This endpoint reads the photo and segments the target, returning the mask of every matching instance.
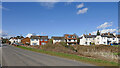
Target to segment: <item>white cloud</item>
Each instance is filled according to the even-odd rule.
[[[81,8],[84,7],[84,3],[82,3],[78,5],[77,4],[77,8]]]
[[[57,2],[60,2],[60,0],[41,0],[40,4],[42,6],[49,8],[53,8]],[[36,0],[39,2],[40,0]],[[43,1],[43,2],[42,3],[42,1]]]
[[[109,32],[112,33],[117,31],[117,29],[105,29],[101,30],[101,33],[105,33]]]
[[[13,36],[8,34],[8,33],[0,31],[0,37],[7,38],[9,38]]]
[[[44,2],[40,3],[40,5],[48,8],[53,8],[56,2]]]
[[[30,34],[30,33],[25,36],[30,38],[33,34]]]
[[[99,33],[108,33],[108,32],[112,33],[117,32],[117,29],[104,29],[99,31],[101,32]],[[97,33],[97,31],[94,31],[90,34],[96,35]]]
[[[68,5],[73,4],[71,3],[75,1],[74,0],[66,0],[68,1],[64,4],[66,5]]]
[[[120,29],[118,29],[118,33],[120,33]]]
[[[82,14],[87,12],[88,10],[88,8],[84,8],[79,10],[78,10],[77,14]]]
[[[102,29],[112,26],[112,21],[111,23],[105,22],[105,23],[100,25],[100,26],[97,27],[97,29]]]

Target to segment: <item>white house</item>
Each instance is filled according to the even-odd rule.
[[[21,43],[21,40],[24,38],[20,38],[15,37],[11,38],[8,40],[12,43],[10,44],[17,43]]]
[[[90,34],[88,35],[84,35],[81,37],[80,38],[80,43],[78,44],[83,45],[92,45],[90,44],[95,43],[95,41],[96,35],[92,35]]]
[[[80,45],[92,45],[92,43],[96,44],[97,45],[103,44],[104,45],[110,45],[112,43],[118,43],[118,39],[115,35],[114,37],[114,34],[106,33],[105,34],[97,35],[90,35],[92,34],[87,35],[83,35],[80,39]]]
[[[77,43],[77,35],[73,34],[66,34],[64,35],[65,41],[67,44],[68,45],[76,45]]]
[[[53,40],[53,44],[61,42],[65,42],[65,41],[64,37],[57,37],[53,36],[52,38]]]
[[[39,45],[40,44],[39,40],[40,42],[40,36],[31,36],[30,39],[30,45]]]

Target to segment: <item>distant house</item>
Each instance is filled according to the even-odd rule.
[[[40,41],[39,43],[40,40],[40,36],[31,36],[30,39],[30,45],[40,45]]]
[[[68,45],[76,45],[77,43],[77,36],[73,34],[66,34],[64,35],[65,41],[67,44]]]
[[[97,45],[103,44],[104,45],[110,45],[112,43],[119,43],[117,41],[117,37],[115,37],[115,35],[109,32],[108,33],[104,33],[100,35],[90,35],[92,34],[87,35],[83,34],[83,35],[80,39],[80,45],[92,45],[92,43],[96,44]]]
[[[117,39],[117,43],[119,43],[120,45],[120,35],[116,35]]]
[[[48,43],[48,36],[40,36],[40,45],[44,45]]]
[[[64,37],[60,37],[54,36],[52,37],[53,41],[53,44],[61,42],[65,42],[65,38]]]
[[[12,43],[10,44],[17,43],[21,43],[21,40],[25,37],[12,37],[8,40]]]
[[[30,39],[30,45],[46,45],[44,44],[48,43],[48,36],[31,36]]]
[[[30,45],[30,38],[28,37],[24,38],[21,40],[21,43],[26,45]]]
[[[90,44],[95,43],[95,41],[96,35],[90,35],[92,34],[87,35],[83,34],[83,35],[80,39],[80,45],[92,45]]]

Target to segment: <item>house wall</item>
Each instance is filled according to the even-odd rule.
[[[77,44],[77,39],[73,40],[75,39],[66,39],[67,44],[68,46],[70,42],[71,45]],[[70,40],[70,41],[69,42],[69,40]]]
[[[42,40],[39,41],[40,45],[44,45],[48,43],[48,40],[45,41],[45,40],[40,41]]]
[[[10,39],[9,42],[10,40],[11,44],[16,43],[20,43],[21,41],[21,39]]]
[[[24,38],[24,39],[20,41],[24,44],[28,43],[29,45],[30,43],[30,38]]]
[[[53,40],[53,44],[57,43],[58,42],[65,42],[65,40]]]
[[[95,39],[95,44],[98,45],[102,44],[107,45],[108,44],[107,41],[107,37],[105,37],[97,36]]]
[[[85,38],[84,35],[82,39],[80,39],[80,43],[78,44],[82,45],[92,45],[89,43],[95,43],[95,38]],[[86,43],[87,41],[87,44]]]
[[[39,40],[40,39],[30,39],[30,45],[35,45],[33,44],[40,45]]]

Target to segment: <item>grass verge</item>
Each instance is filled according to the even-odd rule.
[[[80,61],[87,63],[93,64],[99,66],[116,66],[120,65],[120,64],[116,63],[117,62],[112,62],[98,59],[94,59],[85,57],[77,56],[79,55],[69,54],[63,53],[51,51],[47,51],[40,49],[31,48],[20,46],[18,46],[18,48],[22,48],[23,49],[32,51],[41,53],[48,54],[53,56],[57,56],[65,58],[72,59]]]

